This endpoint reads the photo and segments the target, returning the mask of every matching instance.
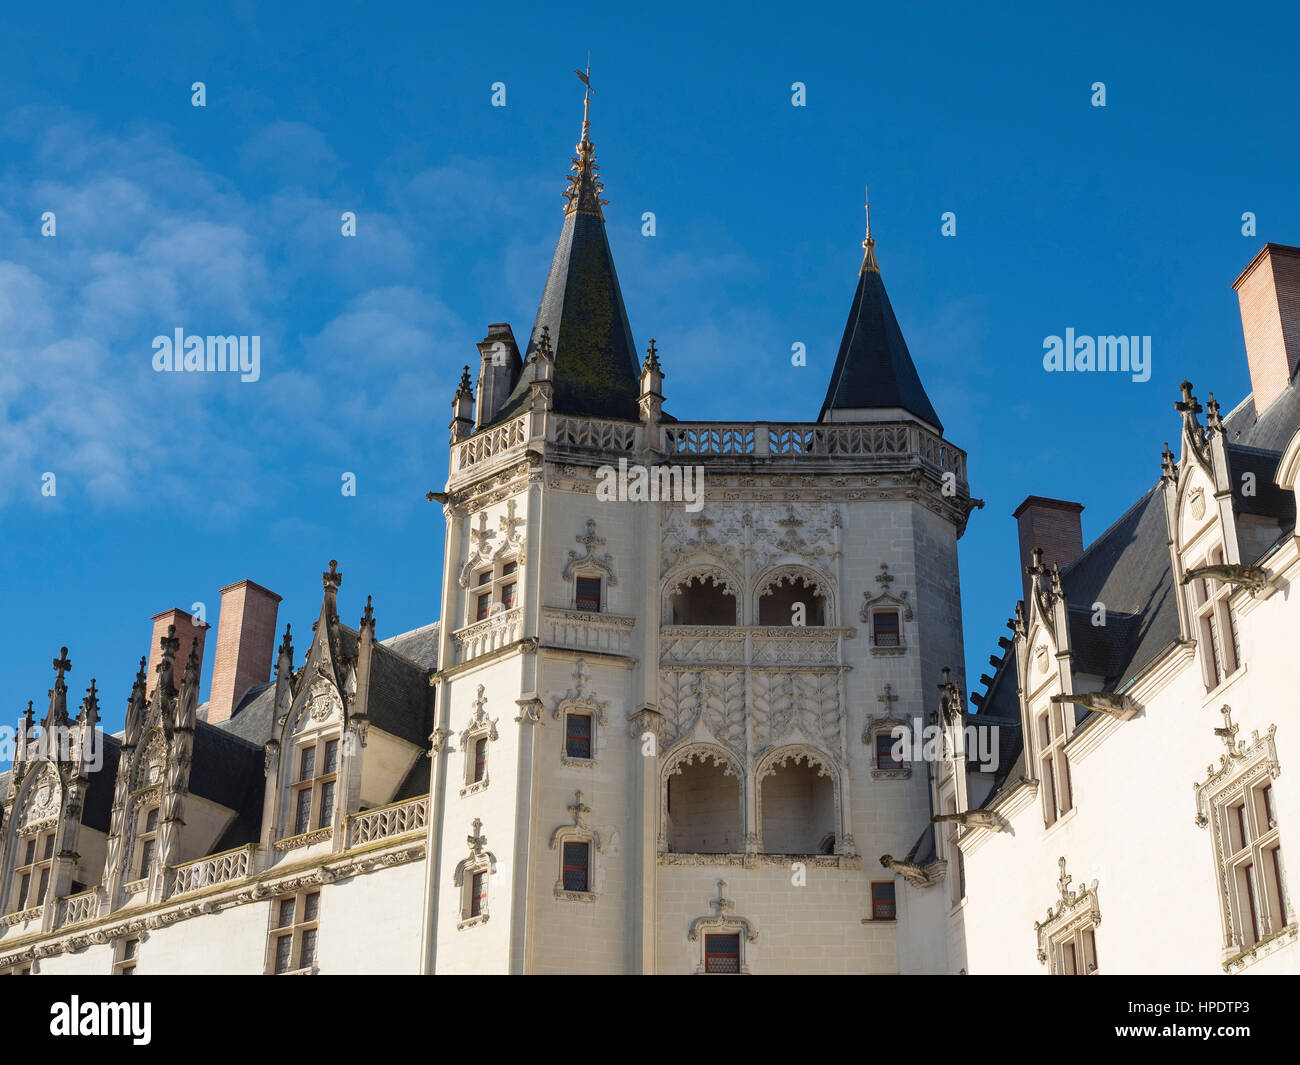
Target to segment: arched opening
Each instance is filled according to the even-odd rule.
[[[683,765],[667,778],[667,851],[678,853],[737,853],[742,851],[740,817],[740,780],[725,773],[724,766],[704,757]]]
[[[763,849],[765,853],[788,854],[833,853],[836,824],[833,784],[830,775],[820,775],[821,767],[810,764],[805,757],[779,766],[761,781]]]
[[[715,578],[701,575],[691,577],[684,581],[670,597],[667,624],[692,625],[733,626],[737,624],[737,605],[735,595]]]
[[[790,626],[800,624],[807,626],[824,626],[826,622],[825,598],[816,590],[816,584],[807,578],[797,575],[784,578],[766,588],[760,596],[758,603],[759,624],[763,626]]]

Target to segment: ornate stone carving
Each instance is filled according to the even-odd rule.
[[[1094,880],[1077,891],[1070,890],[1069,885],[1073,879],[1066,871],[1066,860],[1064,856],[1058,859],[1060,874],[1057,883],[1059,896],[1056,905],[1048,908],[1046,918],[1041,922],[1035,922],[1034,929],[1038,939],[1037,957],[1040,963],[1046,963],[1053,943],[1062,941],[1084,926],[1099,926],[1101,918],[1097,893],[1098,881]]]
[[[572,580],[582,570],[598,570],[604,573],[608,585],[612,587],[617,584],[617,578],[612,566],[613,558],[607,553],[597,552],[597,548],[604,545],[606,541],[596,533],[596,523],[594,519],[588,518],[585,525],[585,532],[575,537],[576,541],[585,548],[581,555],[571,549],[568,553],[568,559],[562,571],[562,577],[566,580]]]

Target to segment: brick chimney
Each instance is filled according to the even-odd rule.
[[[1261,415],[1288,386],[1300,362],[1300,248],[1269,243],[1257,255],[1232,285],[1238,296],[1256,414]]]
[[[205,622],[196,622],[191,614],[178,608],[171,608],[153,616],[153,632],[148,657],[146,686],[148,693],[152,693],[157,681],[156,669],[160,655],[160,639],[165,636],[170,625],[175,625],[175,637],[181,642],[174,658],[174,684],[178,689],[191,648],[193,640],[197,639],[200,664],[203,657],[206,631],[210,626]]]
[[[1065,566],[1074,561],[1083,551],[1081,513],[1084,507],[1079,503],[1029,495],[1017,508],[1012,515],[1018,522],[1019,546],[1023,598],[1027,604],[1029,599],[1030,579],[1025,570],[1032,562],[1032,554],[1035,548],[1043,548],[1043,564]]]
[[[207,716],[206,720],[213,724],[229,719],[236,703],[249,687],[269,680],[273,661],[276,624],[280,596],[246,578],[221,589],[221,602],[216,649]]]

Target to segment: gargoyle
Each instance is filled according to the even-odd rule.
[[[970,810],[954,813],[933,815],[930,819],[932,823],[955,823],[968,828],[987,828],[993,831],[1002,831],[1004,823],[997,814],[989,810]]]
[[[883,867],[901,876],[915,887],[927,887],[936,881],[928,869],[916,863],[895,860],[892,855],[886,854],[881,856],[880,862]]]
[[[1050,702],[1059,704],[1068,703],[1080,705],[1090,710],[1107,714],[1125,722],[1135,716],[1139,708],[1136,702],[1129,696],[1121,693],[1089,692],[1087,693],[1053,695]]]
[[[1181,583],[1186,585],[1197,579],[1204,578],[1220,580],[1233,585],[1245,587],[1253,596],[1267,584],[1268,574],[1263,567],[1256,565],[1226,563],[1196,567],[1184,573]]]

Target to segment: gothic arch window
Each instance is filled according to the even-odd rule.
[[[572,550],[568,551],[568,559],[562,571],[562,578],[571,585],[569,608],[578,611],[598,613],[608,610],[609,590],[617,584],[617,578],[612,565],[613,560],[610,554],[597,550],[607,542],[597,534],[595,519],[587,518],[584,533],[575,537],[576,541],[585,548],[582,553]]]
[[[560,739],[561,749],[560,761],[564,766],[587,768],[596,766],[600,730],[606,723],[608,702],[598,699],[591,685],[591,677],[584,660],[579,659],[575,664],[574,687],[567,690],[564,697],[558,701],[552,712],[554,718],[562,723]]]
[[[601,835],[586,823],[591,810],[583,801],[581,790],[575,792],[575,801],[566,808],[573,814],[573,824],[560,826],[552,834],[550,848],[558,857],[558,875],[553,894],[557,899],[580,902],[595,902],[597,897],[597,857],[605,851]]]
[[[735,915],[735,903],[726,897],[726,880],[718,880],[718,898],[709,901],[713,914],[693,919],[688,931],[688,942],[699,944],[699,959],[695,974],[724,975],[750,974],[748,946],[758,940],[758,931],[751,920]]]
[[[453,885],[460,890],[460,917],[457,924],[458,930],[485,923],[489,920],[490,879],[497,866],[497,859],[486,847],[487,837],[482,832],[482,820],[476,817],[472,823],[471,832],[467,839],[470,854],[458,863],[453,873]]]
[[[886,684],[879,699],[884,707],[884,713],[868,720],[863,730],[862,741],[869,748],[872,765],[872,779],[908,779],[911,775],[911,764],[906,758],[906,740],[910,737],[911,727],[908,722],[894,715],[893,705],[898,699],[891,686]]]
[[[1222,922],[1224,953],[1229,965],[1254,957],[1262,945],[1296,932],[1296,912],[1287,890],[1285,866],[1279,832],[1278,804],[1272,783],[1280,773],[1275,742],[1275,724],[1263,735],[1253,731],[1250,744],[1236,739],[1239,727],[1232,722],[1230,707],[1224,706],[1224,726],[1216,731],[1226,747],[1217,769],[1212,768],[1205,781],[1196,785],[1197,825],[1210,828]]]
[[[823,626],[834,623],[834,600],[829,579],[811,567],[788,565],[766,570],[755,582],[754,614],[760,626]]]
[[[830,756],[808,745],[799,744],[776,749],[764,756],[755,770],[757,819],[763,853],[782,854],[821,854],[824,839],[829,833],[837,841],[842,839],[840,812],[840,785],[837,764]]]
[[[474,711],[466,727],[459,735],[459,742],[464,760],[464,775],[460,795],[465,796],[487,789],[489,783],[488,752],[490,744],[498,739],[497,718],[488,718],[485,708],[484,685],[478,685],[475,699],[473,703]]]
[[[663,623],[667,625],[694,625],[735,626],[741,623],[741,602],[737,592],[739,581],[721,567],[710,565],[681,566],[665,580],[664,589]]]
[[[1033,925],[1038,941],[1037,957],[1040,963],[1048,964],[1052,975],[1093,975],[1099,973],[1096,930],[1101,921],[1097,891],[1098,881],[1094,880],[1077,891],[1070,890],[1069,885],[1073,877],[1066,873],[1066,857],[1059,857],[1060,876],[1057,882],[1059,896],[1055,905],[1048,908],[1046,919]]]
[[[905,653],[907,648],[906,623],[913,620],[913,610],[906,591],[892,592],[891,587],[896,578],[889,574],[887,564],[881,564],[881,572],[876,578],[881,590],[874,596],[864,591],[864,602],[860,612],[860,619],[866,624],[870,650],[873,655],[897,655]]]
[[[690,744],[676,749],[665,758],[662,773],[660,850],[672,853],[722,854],[743,852],[744,846],[744,768],[733,754],[714,744]]]

